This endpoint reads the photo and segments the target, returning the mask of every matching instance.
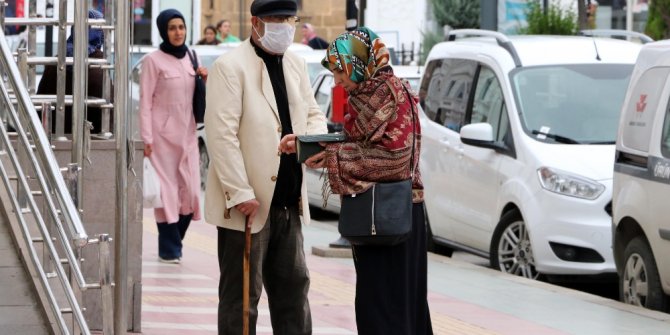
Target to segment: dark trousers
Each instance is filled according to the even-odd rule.
[[[413,220],[412,234],[408,240],[395,246],[352,246],[357,277],[355,305],[356,313],[356,321],[359,335],[429,335],[433,334],[427,299],[427,261],[425,217],[423,203],[413,205]]]
[[[166,259],[182,258],[182,241],[191,222],[193,214],[188,215],[179,215],[179,221],[175,223],[157,223],[158,231],[159,232],[158,237],[159,257]]]
[[[273,334],[280,335],[299,335],[312,333],[311,314],[307,296],[310,282],[303,247],[303,238],[297,206],[288,209],[272,206],[270,210],[268,220],[260,232],[253,234],[250,255],[250,301],[249,334],[255,335],[258,315],[257,305],[264,285],[268,298]],[[218,318],[218,335],[238,335],[242,333],[243,310],[242,305],[243,273],[243,256],[245,241],[244,232],[218,227],[218,252],[220,272]]]

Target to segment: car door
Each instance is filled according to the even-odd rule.
[[[503,143],[507,143],[510,147],[509,151],[498,152],[488,148],[477,147],[460,143],[456,149],[457,163],[454,178],[462,184],[458,195],[462,208],[458,211],[462,215],[458,218],[462,223],[462,228],[454,232],[456,239],[469,246],[487,252],[489,248],[490,237],[498,220],[498,215],[496,211],[501,177],[499,171],[500,164],[502,159],[513,159],[512,143],[506,106],[500,81],[493,70],[486,65],[482,65],[479,69],[473,92],[472,107],[468,112],[466,119],[466,124],[485,123],[491,124],[493,140]]]
[[[130,77],[130,92],[131,110],[130,125],[131,132],[130,137],[136,140],[140,140],[139,127],[139,113],[140,85],[140,78],[142,66],[142,60],[139,60],[132,69]]]
[[[325,114],[327,119],[330,120],[332,100],[331,94],[334,81],[332,74],[323,72],[314,80],[312,88],[313,88],[315,99],[320,109]],[[306,168],[304,178],[307,186],[308,200],[310,204],[320,208],[323,204],[322,187],[325,176],[322,177],[323,169],[314,169]],[[337,196],[331,196],[329,202],[335,197]]]
[[[464,122],[469,96],[477,65],[475,61],[456,59],[438,59],[430,62],[427,66],[420,90],[421,103],[428,121],[422,124],[422,136],[421,169],[425,191],[425,204],[432,233],[436,237],[454,241],[454,232],[460,229],[466,216],[463,212],[464,208],[460,196],[466,184],[457,179],[457,161],[458,149],[461,145],[459,131]]]

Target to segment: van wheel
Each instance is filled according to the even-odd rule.
[[[490,263],[492,268],[511,274],[520,276],[531,279],[537,279],[540,275],[536,270],[532,248],[527,228],[519,211],[513,210],[503,215],[494,232],[492,242],[490,248]]]
[[[626,303],[660,311],[669,311],[670,303],[669,298],[663,291],[656,263],[652,252],[647,241],[641,237],[635,237],[627,246],[624,252],[625,265],[622,273],[620,277],[620,300]]]
[[[199,161],[201,185],[201,189],[204,190],[206,185],[207,179],[208,168],[209,162],[209,158],[208,153],[206,147],[204,143],[199,143]]]

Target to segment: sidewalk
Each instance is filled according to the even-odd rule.
[[[435,334],[492,335],[515,335],[522,334],[545,335],[584,334],[593,335],[670,334],[670,315],[649,311],[595,296],[534,281],[527,280],[429,253],[429,301]],[[180,265],[157,263],[157,234],[151,211],[144,211],[142,329],[145,335],[198,334],[216,334],[218,267],[216,252],[216,230],[212,225],[193,221],[184,242],[184,257]],[[355,273],[351,259],[336,259],[313,256],[310,251],[313,245],[324,246],[336,239],[338,235],[333,225],[316,222],[304,229],[306,257],[311,276],[310,301],[312,312],[314,334],[356,334],[354,307]],[[258,334],[272,334],[267,299],[263,296],[259,305]]]

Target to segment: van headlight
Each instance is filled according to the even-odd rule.
[[[593,200],[600,196],[605,191],[605,186],[595,181],[563,171],[546,167],[542,167],[538,169],[538,177],[543,188],[549,191],[564,195],[591,200]]]

